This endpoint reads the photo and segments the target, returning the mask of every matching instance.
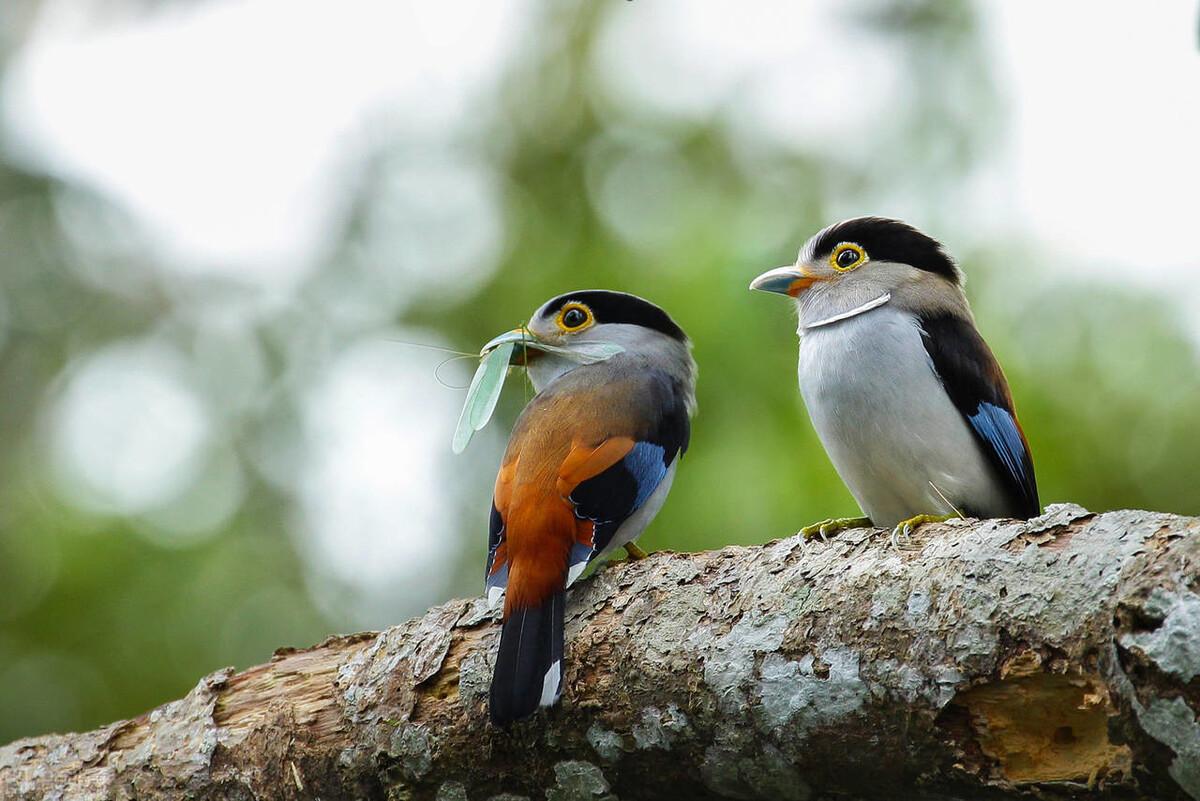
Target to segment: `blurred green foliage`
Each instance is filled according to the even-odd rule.
[[[904,91],[868,157],[850,160],[835,152],[744,148],[718,120],[697,124],[645,113],[598,89],[588,60],[600,29],[623,5],[548,2],[538,7],[536,31],[506,70],[498,98],[465,148],[490,160],[502,178],[506,247],[500,268],[479,292],[424,298],[397,322],[444,333],[445,340],[466,351],[523,319],[546,298],[572,288],[607,287],[635,292],[666,307],[692,337],[701,373],[693,442],[666,508],[642,541],[648,549],[696,550],[779,538],[816,519],[857,512],[810,428],[796,390],[794,318],[787,303],[745,291],[748,280],[765,268],[791,261],[806,236],[867,199],[915,193],[931,199],[923,226],[952,245],[972,221],[957,219],[951,197],[1003,130],[1003,106],[992,79],[973,8],[967,3],[903,2],[856,5],[859,24],[900,51]],[[100,198],[5,162],[0,165],[0,285],[4,309],[0,356],[0,741],[47,731],[84,728],[138,713],[184,692],[209,670],[264,660],[277,646],[302,646],[365,621],[318,601],[293,536],[296,500],[246,466],[247,488],[235,514],[212,537],[171,545],[145,533],[146,521],[82,510],[54,486],[44,451],[45,405],[74,357],[109,342],[154,331],[193,354],[193,333],[168,312],[188,299],[143,276],[120,293],[101,289],[82,271],[60,207],[64,193],[116,225],[121,214]],[[1169,297],[1115,288],[1029,280],[1056,270],[1028,243],[1007,240],[959,253],[980,327],[1006,369],[1035,458],[1043,503],[1070,501],[1097,510],[1128,506],[1200,514],[1200,377],[1196,352]],[[318,374],[347,339],[334,330],[323,343],[311,333],[328,282],[358,280],[349,264],[380,191],[371,168],[406,146],[391,140],[362,154],[343,240],[300,291],[296,303],[249,332],[270,356],[265,367],[277,391],[224,418],[222,434],[244,466],[262,438],[295,446],[300,400],[288,394],[299,342],[312,343],[304,369]],[[454,574],[453,591],[473,595],[479,587],[491,470],[477,452],[454,496],[459,564],[427,567]],[[136,241],[102,267],[119,275],[154,275]],[[417,594],[396,602],[391,621],[444,599]],[[525,398],[510,389],[493,426],[509,426]],[[217,408],[226,402],[219,384],[208,389]]]

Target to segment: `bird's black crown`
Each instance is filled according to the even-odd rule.
[[[961,283],[961,273],[953,260],[945,251],[941,243],[900,220],[878,217],[860,217],[847,220],[830,226],[818,234],[813,244],[812,257],[818,259],[827,257],[839,243],[852,242],[861,246],[872,261],[886,261],[904,264],[939,275],[955,283]]]
[[[605,290],[584,290],[561,295],[547,302],[543,308],[543,315],[552,316],[567,302],[583,303],[591,309],[598,323],[620,323],[637,325],[657,331],[681,342],[687,342],[687,336],[674,320],[662,309],[654,304],[632,294]]]

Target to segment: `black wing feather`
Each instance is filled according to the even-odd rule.
[[[973,325],[962,317],[951,314],[919,316],[925,348],[932,361],[935,371],[955,406],[963,415],[1009,499],[1011,517],[1027,519],[1041,513],[1031,454],[1016,417],[1006,379],[992,352]]]

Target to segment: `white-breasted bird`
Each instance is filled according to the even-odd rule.
[[[962,273],[940,243],[902,221],[876,217],[859,217],[836,223],[815,234],[803,247],[795,264],[766,272],[752,281],[750,288],[794,297],[799,314],[799,380],[801,392],[816,431],[838,473],[867,517],[831,519],[801,530],[809,538],[868,523],[893,529],[893,537],[908,533],[920,523],[945,520],[959,513],[980,518],[1009,517],[1027,519],[1040,511],[1032,458],[1003,372],[976,327],[962,287]]]
[[[483,351],[514,343],[513,363],[525,366],[537,394],[526,406],[515,425],[496,480],[490,521],[486,584],[489,600],[505,592],[503,629],[490,691],[490,717],[502,727],[559,700],[563,677],[565,591],[592,561],[622,546],[634,557],[643,555],[633,543],[662,507],[689,439],[696,373],[690,342],[680,327],[659,307],[634,295],[602,290],[586,290],[561,295],[542,305],[527,325],[491,340]],[[605,358],[596,360],[596,349],[605,349]]]

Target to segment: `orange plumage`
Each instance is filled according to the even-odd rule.
[[[577,394],[560,393],[538,401],[525,412],[514,431],[496,481],[494,503],[505,523],[505,539],[495,555],[492,573],[508,564],[509,576],[504,610],[506,618],[513,609],[535,606],[563,587],[571,546],[577,542],[591,547],[595,523],[577,517],[569,495],[581,483],[603,472],[624,458],[637,443],[628,431],[619,434],[619,414],[624,387],[618,383],[589,394],[585,401]]]

